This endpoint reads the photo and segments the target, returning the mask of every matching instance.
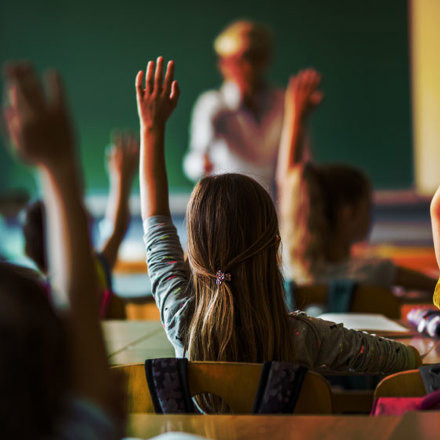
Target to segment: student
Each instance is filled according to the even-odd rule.
[[[354,279],[367,284],[389,287],[396,285],[409,289],[414,289],[432,292],[435,285],[435,280],[419,272],[394,265],[392,261],[379,258],[356,257],[352,255],[352,247],[355,243],[367,239],[371,224],[371,187],[368,179],[359,169],[345,165],[317,165],[303,160],[302,140],[309,116],[316,105],[311,99],[320,85],[320,76],[312,70],[306,70],[291,78],[286,94],[286,107],[277,173],[281,230],[286,252],[286,275],[298,284],[317,283],[326,283],[333,279]]]
[[[137,99],[141,136],[140,181],[141,204],[147,260],[152,289],[166,332],[178,355],[195,360],[262,362],[268,360],[290,361],[327,372],[342,371],[385,373],[418,367],[421,362],[417,350],[393,341],[346,329],[342,325],[311,318],[303,313],[287,314],[278,259],[280,242],[276,212],[270,196],[255,180],[237,173],[205,177],[196,185],[188,205],[186,219],[188,234],[188,266],[184,261],[182,249],[170,216],[167,177],[164,158],[165,125],[177,103],[180,88],[174,79],[174,63],[169,61],[163,81],[164,60],[160,56],[156,63],[149,61],[143,85],[144,73],[139,71],[136,78]]]
[[[0,383],[2,426],[2,435],[9,438],[100,439],[118,439],[122,431],[123,410],[116,378],[111,378],[98,314],[97,278],[88,231],[88,223],[81,196],[72,132],[59,77],[54,73],[46,75],[46,90],[43,89],[35,72],[27,63],[13,63],[5,68],[5,82],[9,105],[5,110],[8,132],[21,159],[38,168],[44,190],[48,220],[51,226],[48,230],[50,244],[60,257],[56,261],[49,259],[50,264],[58,263],[59,291],[55,302],[63,303],[63,292],[68,295],[69,307],[55,313],[47,298],[47,293],[29,271],[5,264],[0,267],[1,284],[0,289],[0,341],[2,352]]]
[[[135,136],[129,133],[114,133],[113,138],[113,145],[107,156],[110,185],[110,189],[106,215],[106,225],[109,225],[109,233],[100,251],[95,253],[95,262],[98,275],[100,290],[102,294],[101,307],[101,316],[105,317],[108,312],[109,301],[112,295],[111,286],[111,273],[116,262],[118,251],[130,222],[129,199],[130,191],[134,175],[138,165],[139,151],[139,143]],[[24,212],[23,231],[25,242],[25,254],[32,259],[42,273],[47,276],[47,268],[45,214],[44,204],[42,200],[36,200],[27,206]]]
[[[433,237],[435,253],[438,266],[440,269],[440,186],[435,193],[431,202],[430,211],[431,217],[431,221]],[[437,283],[434,293],[433,298],[433,302],[436,307],[440,309],[440,283]]]

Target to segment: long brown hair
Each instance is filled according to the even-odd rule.
[[[368,178],[359,169],[346,165],[317,165],[306,163],[295,170],[288,175],[283,185],[280,203],[281,234],[287,250],[288,266],[294,279],[305,281],[312,281],[326,262],[326,252],[329,240],[335,233],[340,226],[338,222],[340,209],[344,206],[357,207],[361,201],[371,199],[371,190]]]
[[[198,183],[193,192],[188,206],[186,219],[188,232],[188,260],[192,272],[191,287],[195,295],[194,312],[189,328],[186,342],[189,358],[193,360],[207,360],[261,362],[267,360],[288,360],[293,356],[291,339],[289,333],[287,312],[284,300],[283,282],[279,267],[278,251],[280,242],[278,224],[275,208],[269,195],[254,179],[238,174],[225,174],[204,178]],[[216,274],[219,269],[231,277],[217,286]]]

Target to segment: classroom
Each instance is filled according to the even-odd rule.
[[[199,0],[156,2],[102,0],[67,2],[2,1],[0,5],[0,49],[2,104],[0,112],[0,326],[0,414],[2,437],[80,439],[336,439],[437,439],[440,434],[440,156],[440,66],[437,55],[440,44],[440,3],[429,0],[351,2],[226,0],[217,4]]]

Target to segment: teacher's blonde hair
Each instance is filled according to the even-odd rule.
[[[247,50],[257,53],[264,57],[271,58],[274,48],[274,40],[272,32],[269,27],[263,24],[247,20],[240,20],[232,23],[225,28],[217,37],[214,42],[214,48],[217,55],[221,57],[227,57],[241,54]]]

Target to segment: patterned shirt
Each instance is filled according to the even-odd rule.
[[[415,349],[385,338],[373,336],[364,332],[347,329],[342,325],[307,316],[303,311],[289,314],[291,333],[285,336],[293,338],[294,362],[319,371],[331,372],[387,373],[416,368],[420,365],[420,357]],[[170,217],[164,216],[155,216],[144,220],[144,240],[146,248],[147,262],[154,297],[160,311],[161,319],[168,337],[174,348],[178,357],[184,357],[184,337],[194,310],[194,297],[189,288],[190,271],[184,260],[182,247]]]

